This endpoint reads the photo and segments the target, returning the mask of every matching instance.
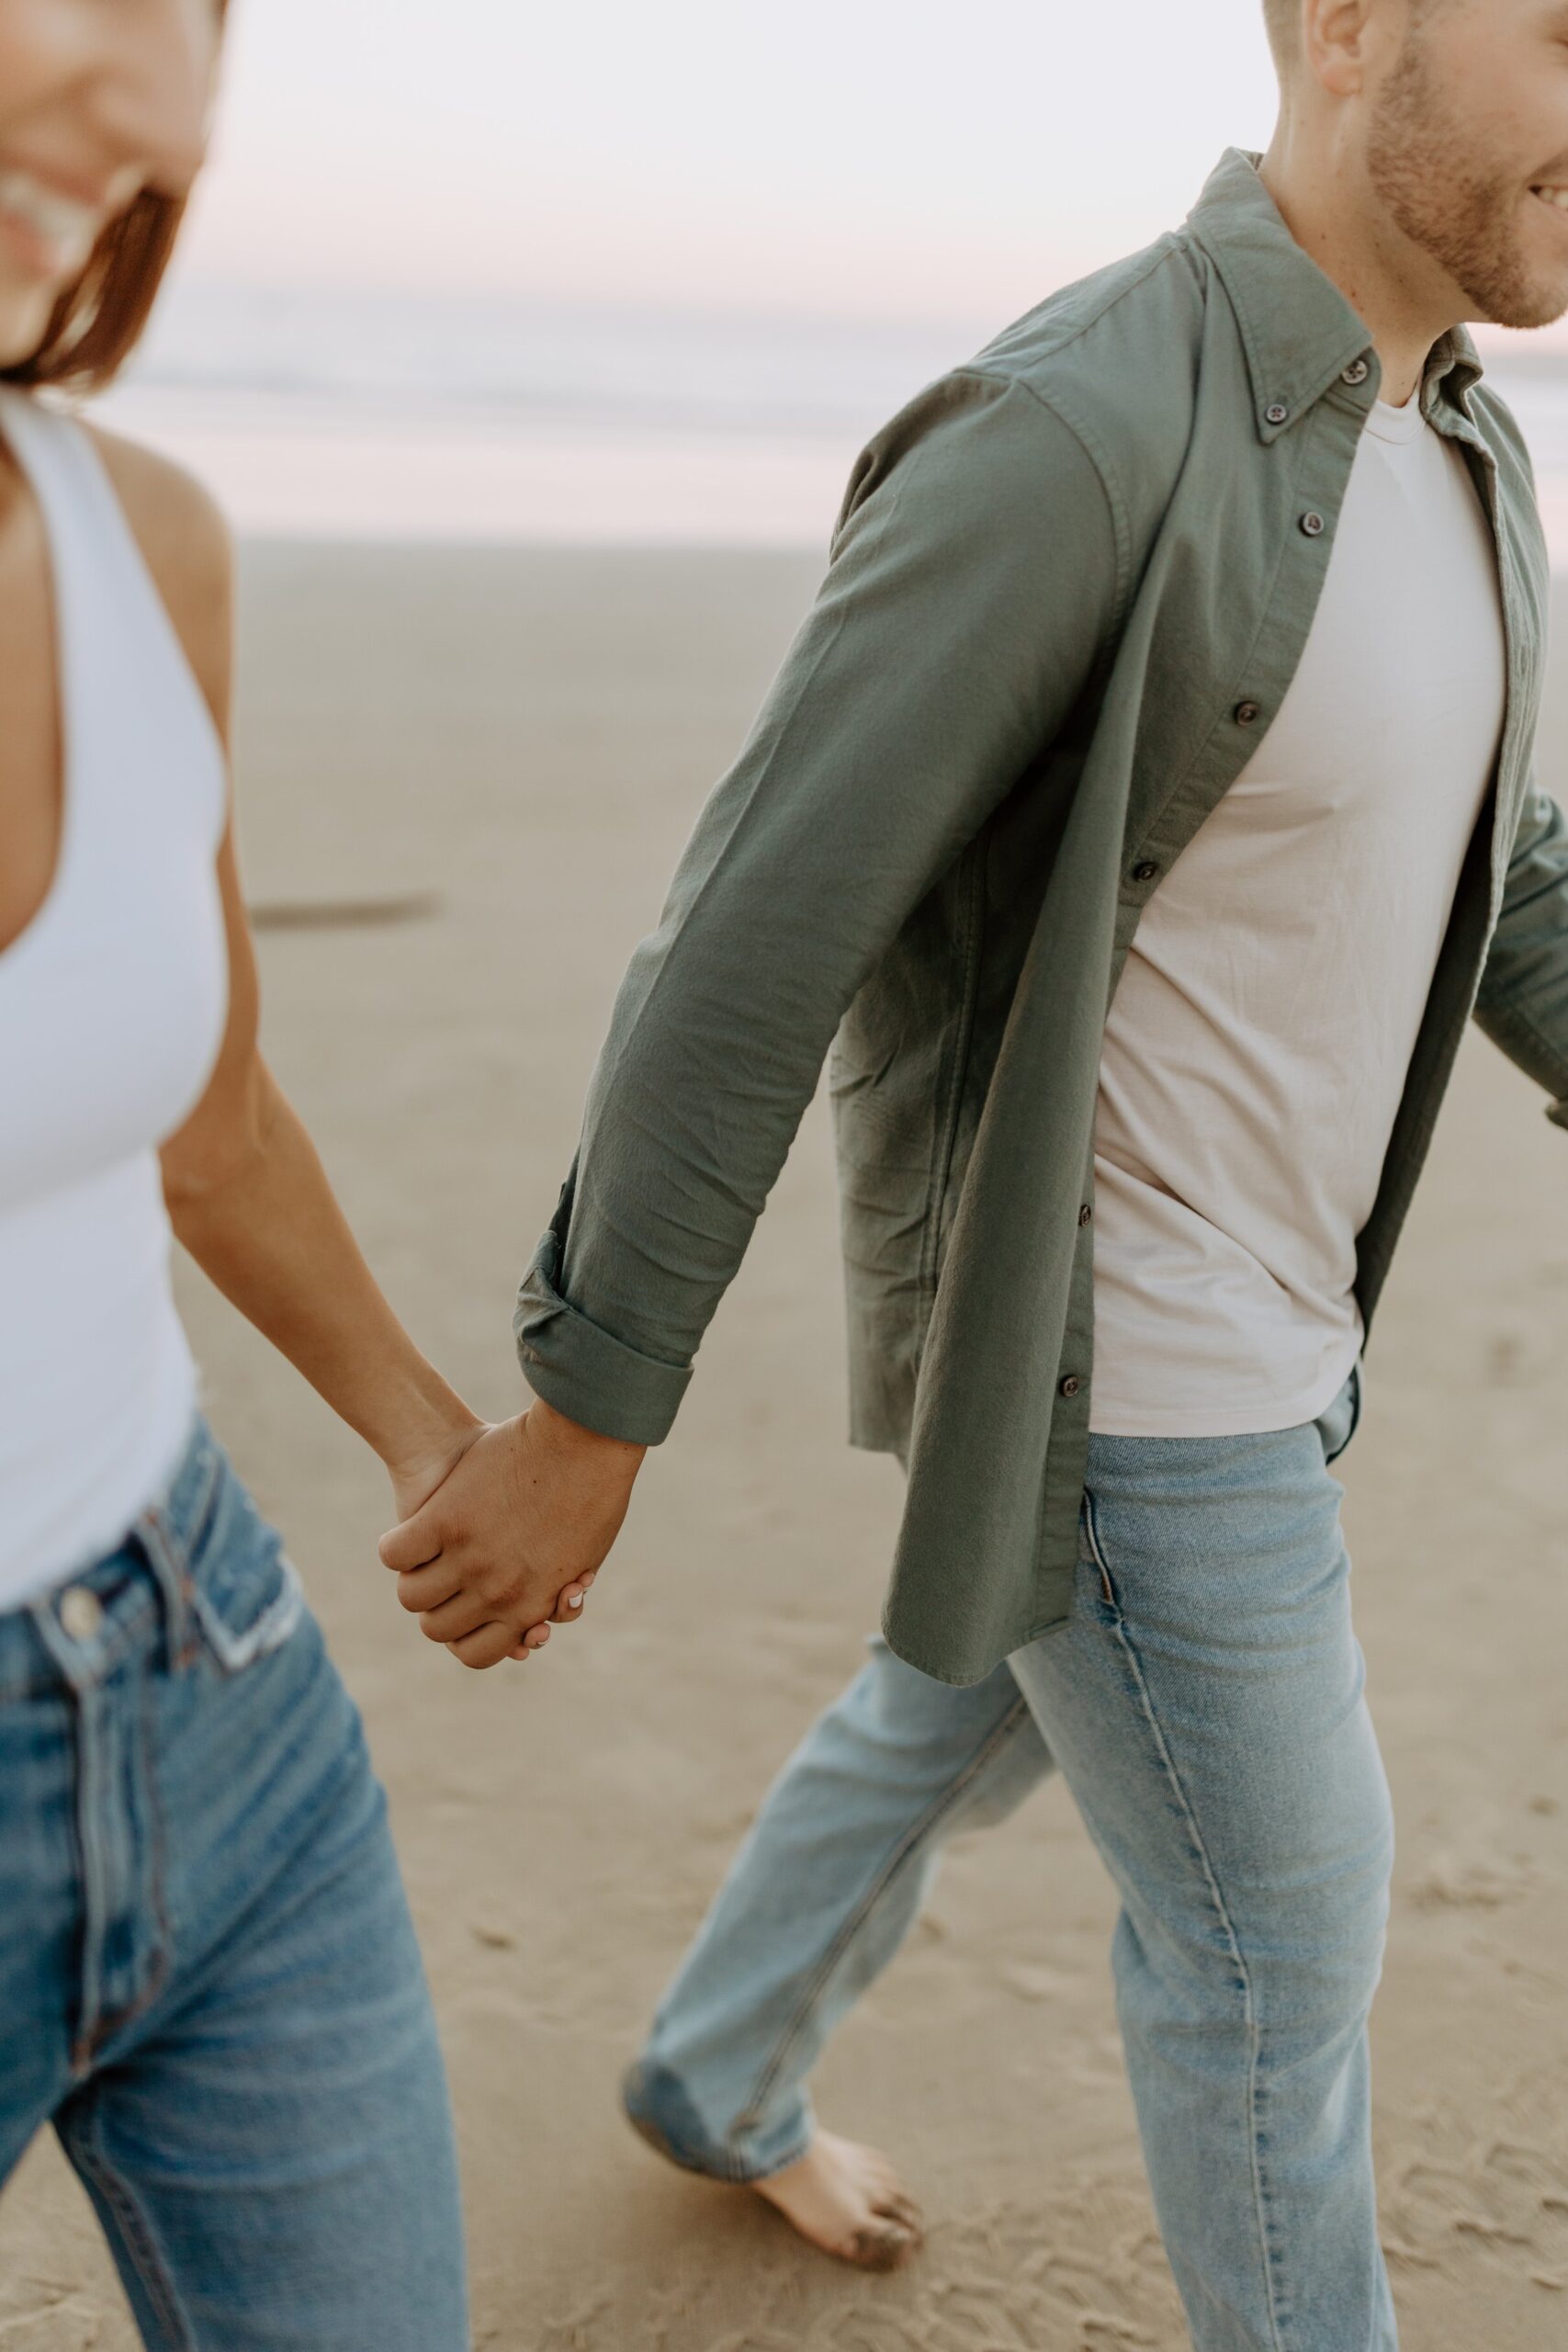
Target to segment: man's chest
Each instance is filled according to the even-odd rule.
[[[1233,777],[1201,808],[1145,920],[1158,927],[1182,909],[1205,923],[1353,924],[1360,914],[1418,903],[1441,919],[1495,776],[1509,708],[1508,633],[1496,545],[1479,494],[1459,450],[1416,419],[1416,438],[1385,446],[1369,426],[1337,513],[1322,587],[1309,621],[1279,666],[1281,682],[1275,716],[1260,713],[1261,739]],[[1275,632],[1299,624],[1281,609],[1270,617]]]
[[[1507,644],[1495,547],[1478,496],[1459,452],[1425,426],[1414,442],[1382,444],[1370,426],[1343,504],[1324,589],[1298,666],[1269,736],[1233,789],[1231,814],[1261,830],[1309,834],[1330,824],[1344,837],[1393,840],[1458,826],[1467,841],[1493,778],[1507,707]]]

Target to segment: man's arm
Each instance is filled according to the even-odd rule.
[[[919,903],[1062,729],[1115,627],[1125,585],[1125,537],[1097,465],[1075,433],[1025,385],[964,372],[924,394],[865,454],[845,505],[826,583],[739,758],[708,803],[674,880],[660,927],[634,956],[593,1080],[578,1161],[521,1295],[515,1328],[524,1373],[536,1393],[579,1423],[629,1442],[659,1443],[673,1421],[700,1340],[741,1258],[817,1084],[832,1036],[865,977]]]
[[[592,1084],[581,1148],[555,1220],[522,1287],[515,1326],[522,1367],[541,1405],[474,1447],[432,1502],[381,1545],[406,1606],[470,1666],[495,1664],[555,1609],[563,1586],[590,1582],[623,1520],[642,1451],[669,1433],[701,1338],[742,1256],[809,1101],[840,1019],[879,956],[1000,802],[1040,762],[1088,686],[1121,618],[1130,571],[1125,523],[1086,442],[1025,385],[965,370],[931,389],[870,446],[852,482],[825,586],[738,762],[709,800],[676,876],[659,929],[634,956]]]
[[[1550,1117],[1568,1127],[1568,821],[1554,799],[1533,788],[1527,798],[1510,866],[1505,900],[1477,999],[1476,1020],[1488,1035],[1553,1098]]]

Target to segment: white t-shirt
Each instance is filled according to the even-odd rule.
[[[1111,1010],[1102,1055],[1096,1136],[1095,1356],[1090,1428],[1111,1435],[1219,1436],[1291,1428],[1318,1417],[1350,1374],[1363,1337],[1353,1291],[1358,1236],[1371,1213],[1469,842],[1490,788],[1506,707],[1506,648],[1495,544],[1464,458],[1412,404],[1371,411],[1348,489],[1320,605],[1297,675],[1258,752],[1164,878],[1145,909]]]

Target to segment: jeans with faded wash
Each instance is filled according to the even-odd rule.
[[[1006,1817],[1054,1768],[1062,1771],[1122,1901],[1111,1953],[1120,2021],[1157,2216],[1198,2352],[1393,2352],[1396,2327],[1377,2231],[1371,2145],[1367,2023],[1383,1953],[1393,1839],[1388,1788],[1366,1706],[1333,1461],[1352,1435],[1359,1406],[1359,1372],[1320,1421],[1278,1433],[1213,1439],[1092,1438],[1072,1620],[971,1689],[932,1681],[874,1642],[871,1663],[810,1733],[775,1785],[660,2009],[625,2092],[633,2121],[670,2157],[737,2183],[767,2177],[804,2154],[814,2128],[805,2082],[830,2031],[896,1951],[917,1917],[947,1835]]]
[[[419,1953],[361,1727],[280,1546],[201,1423],[170,1487],[115,1554],[39,1600],[0,1616],[0,2180],[9,2174],[38,2128],[51,2122],[104,2227],[144,2343],[163,2352],[463,2352],[468,2341],[457,2173],[445,2077]]]

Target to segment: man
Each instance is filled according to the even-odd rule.
[[[1267,157],[1226,156],[1184,229],[1035,311],[894,420],[859,463],[823,591],[749,744],[699,823],[658,933],[634,958],[593,1086],[581,1155],[520,1299],[519,1350],[541,1406],[475,1449],[449,1489],[385,1547],[428,1632],[476,1666],[496,1662],[614,1540],[642,1451],[669,1431],[703,1330],[736,1270],[834,1036],[857,1442],[907,1458],[909,1491],[882,1645],[784,1771],[664,2006],[627,2094],[635,2120],[678,2162],[764,2189],[817,2242],[871,2264],[902,2257],[919,2224],[884,2160],[814,2132],[803,2082],[830,2027],[898,1945],[948,1830],[1007,1812],[1052,1766],[1061,1769],[1123,1899],[1113,1957],[1123,2035],[1158,2216],[1199,2352],[1387,2352],[1396,2332],[1375,2224],[1365,2029],[1382,1955],[1391,1847],[1388,1795],[1364,1702],[1331,1463],[1359,1412],[1360,1351],[1471,1012],[1568,1115],[1568,827],[1530,785],[1546,568],[1525,453],[1459,322],[1539,325],[1568,309],[1568,7],[1559,0],[1276,0],[1283,110]],[[486,1565],[483,1534],[511,1510],[513,1566]]]

